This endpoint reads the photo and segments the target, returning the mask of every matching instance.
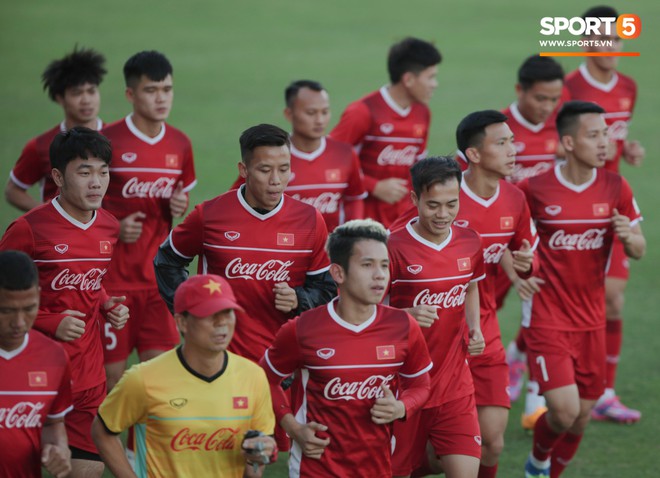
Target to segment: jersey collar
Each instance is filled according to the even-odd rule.
[[[146,135],[138,129],[135,125],[132,120],[133,112],[125,118],[126,124],[128,128],[137,138],[150,145],[154,145],[161,141],[165,135],[166,131],[166,124],[163,122],[161,129],[158,135],[152,138]]]
[[[571,183],[565,179],[561,173],[561,167],[563,163],[560,163],[555,166],[555,175],[559,183],[565,187],[577,193],[581,193],[590,187],[595,181],[597,177],[597,168],[593,168],[592,176],[593,177],[586,182],[580,185],[576,185]]]
[[[450,226],[449,234],[445,240],[441,244],[436,244],[432,242],[425,239],[416,232],[412,226],[413,223],[418,221],[420,217],[416,217],[411,219],[406,226],[406,229],[411,236],[417,241],[426,246],[436,251],[441,251],[450,243],[453,236],[453,227]]]
[[[510,110],[514,118],[520,125],[534,133],[538,133],[545,127],[545,123],[534,124],[525,119],[523,115],[520,113],[517,102],[515,102],[510,105]]]
[[[495,194],[487,200],[482,198],[471,190],[464,179],[461,182],[461,189],[465,195],[466,195],[471,199],[482,206],[488,208],[498,199],[500,191],[500,185],[498,181],[498,183]]]
[[[278,205],[272,210],[265,214],[261,214],[256,211],[248,204],[243,196],[242,191],[247,185],[243,184],[236,191],[237,197],[239,202],[244,209],[250,214],[258,219],[264,221],[272,217],[278,213],[282,209],[285,198],[284,193]]]
[[[338,325],[353,332],[357,333],[361,332],[370,326],[376,319],[378,307],[374,305],[374,311],[371,317],[361,324],[357,325],[349,323],[340,317],[335,310],[334,304],[339,298],[337,297],[327,304],[327,309],[330,316]]]
[[[0,357],[6,360],[10,360],[17,356],[27,348],[29,341],[29,333],[26,333],[24,339],[23,344],[15,350],[10,351],[6,351],[0,347]]]
[[[59,128],[62,133],[66,133],[67,130],[65,120],[64,120],[60,123]],[[103,123],[101,119],[97,117],[97,120],[96,131],[100,131],[103,127]]]
[[[609,93],[615,87],[618,82],[618,74],[615,72],[612,78],[608,83],[604,83],[600,82],[593,77],[589,72],[585,64],[584,63],[579,66],[579,70],[586,82],[593,87],[601,91]]]
[[[315,151],[308,153],[303,152],[299,150],[291,143],[290,147],[292,156],[293,154],[298,158],[308,161],[312,161],[319,157],[325,151],[326,145],[326,138],[322,136],[320,145]]]
[[[394,112],[403,117],[407,117],[410,112],[412,108],[411,106],[404,108],[397,104],[395,100],[390,96],[388,89],[386,84],[379,90],[382,97],[385,102]]]
[[[93,216],[91,220],[86,223],[82,223],[68,214],[62,207],[59,203],[59,195],[51,201],[51,203],[58,213],[65,219],[73,225],[83,230],[87,230],[92,226],[96,219],[97,215],[97,211],[93,211]]]

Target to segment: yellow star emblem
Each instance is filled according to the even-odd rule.
[[[202,287],[209,289],[209,294],[211,295],[215,292],[217,292],[222,295],[221,284],[211,279],[210,279],[208,283]]]

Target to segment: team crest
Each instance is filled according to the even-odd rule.
[[[471,268],[471,261],[469,257],[465,257],[467,258],[463,258],[457,259],[457,262],[458,270],[462,272],[465,271],[469,271]]]
[[[327,360],[334,356],[335,354],[335,349],[329,348],[323,348],[317,350],[317,355],[322,359]]]
[[[422,265],[416,265],[409,265],[407,268],[408,272],[409,272],[414,275],[415,275],[419,274],[422,270],[423,269]]]
[[[35,371],[33,372],[28,372],[29,386],[32,387],[44,387],[48,385],[47,380],[47,373],[44,371]]]
[[[550,206],[546,206],[545,210],[548,215],[552,216],[556,216],[561,213],[562,209],[561,206],[557,205],[548,205]]]
[[[385,346],[377,346],[376,350],[377,360],[387,360],[395,358],[395,345],[387,345]]]
[[[341,178],[341,174],[339,169],[331,169],[325,171],[325,177],[327,182],[339,182]]]
[[[189,401],[185,398],[177,398],[170,400],[169,403],[172,407],[176,409],[180,409],[184,407],[187,403]]]
[[[235,231],[228,231],[224,233],[224,235],[229,241],[233,241],[237,240],[240,236],[240,233]]]
[[[593,204],[593,213],[595,217],[609,217],[610,214],[609,209],[609,204],[607,203],[596,203],[598,204]]]
[[[244,396],[236,396],[238,397],[233,397],[233,408],[236,409],[247,409],[248,407],[248,397]]]
[[[423,124],[417,124],[413,125],[413,136],[416,137],[423,137],[426,130],[425,125]]]
[[[469,223],[469,221],[465,220],[455,220],[453,224],[459,227],[465,228],[468,227]]]
[[[112,254],[112,245],[110,241],[99,241],[100,251],[101,254]]]
[[[179,158],[177,154],[166,154],[165,159],[165,163],[166,167],[171,168],[178,168],[179,166]]]
[[[474,439],[476,443],[477,443],[480,447],[482,443],[482,439],[481,436],[474,436]]]
[[[137,154],[133,152],[127,152],[122,154],[121,158],[124,162],[129,163],[129,164],[134,162],[137,158]]]
[[[57,244],[59,245],[55,245],[54,248],[58,253],[63,254],[67,252],[69,246],[66,244]]]
[[[291,246],[295,245],[294,234],[290,233],[277,233],[277,245],[280,246]]]
[[[503,230],[512,230],[514,226],[514,224],[513,217],[501,217],[500,220],[500,228]]]
[[[380,125],[380,129],[382,133],[386,134],[386,135],[391,133],[393,131],[394,127],[391,123],[385,123]]]

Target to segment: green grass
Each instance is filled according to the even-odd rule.
[[[293,79],[310,78],[322,81],[330,92],[335,123],[347,103],[386,83],[385,56],[389,44],[409,34],[435,40],[445,57],[439,71],[440,85],[430,105],[434,115],[430,138],[430,152],[440,154],[454,151],[454,127],[465,114],[476,109],[503,108],[513,100],[515,73],[522,59],[538,50],[539,20],[545,16],[575,16],[597,2],[580,0],[541,2],[502,0],[498,2],[417,0],[408,1],[338,0],[327,2],[285,0],[272,2],[249,0],[136,2],[120,0],[109,3],[34,0],[30,2],[4,2],[0,27],[1,115],[0,120],[0,175],[6,176],[26,141],[61,121],[61,110],[40,90],[39,77],[46,63],[70,50],[76,44],[98,48],[107,55],[109,72],[101,89],[103,97],[102,118],[110,122],[127,114],[120,68],[130,55],[141,49],[157,49],[166,53],[174,64],[176,95],[171,123],[185,131],[193,141],[200,184],[192,193],[193,204],[223,192],[236,176],[239,132],[261,121],[287,126],[282,116],[284,87]],[[650,246],[646,258],[634,266],[627,294],[625,337],[617,389],[628,404],[644,411],[643,421],[632,427],[592,424],[566,477],[657,476],[660,397],[658,298],[655,291],[660,290],[658,274],[660,230],[656,205],[660,142],[656,119],[660,106],[658,79],[660,2],[645,0],[632,3],[615,2],[619,10],[640,15],[644,26],[641,36],[625,47],[641,52],[641,57],[621,60],[621,69],[639,81],[639,100],[630,135],[642,141],[647,150],[647,162],[638,170],[623,166],[645,215],[644,229]],[[501,477],[518,476],[531,442],[519,427],[520,404],[513,407],[500,467]],[[511,298],[501,318],[505,341],[513,335],[519,321],[517,300]],[[0,202],[0,226],[3,230],[19,213]],[[270,468],[269,476],[286,476],[284,462]],[[567,71],[574,69],[579,60],[562,61]]]

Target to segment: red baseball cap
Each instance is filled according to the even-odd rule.
[[[217,275],[207,274],[209,275],[198,275],[191,277],[180,285],[175,292],[174,301],[174,307],[175,313],[182,313],[186,312],[197,317],[206,317],[214,314],[222,310],[231,309],[243,311],[245,310],[238,305],[230,285],[225,279]]]

